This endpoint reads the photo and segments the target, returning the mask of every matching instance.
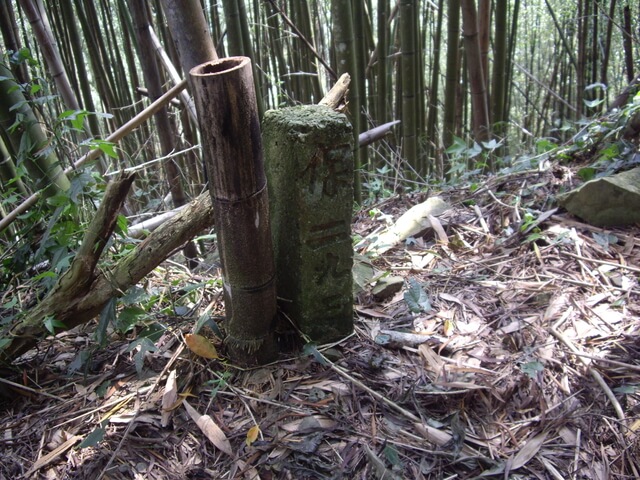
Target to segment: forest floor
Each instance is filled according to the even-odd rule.
[[[184,347],[183,336],[191,331],[199,313],[206,308],[215,317],[224,309],[216,282],[191,290],[192,310],[181,317],[159,308],[148,319],[168,327],[154,350],[147,353],[141,376],[136,372],[135,353],[128,348],[138,331],[112,337],[106,349],[94,351],[88,371],[68,373],[77,352],[93,344],[91,324],[47,340],[16,362],[20,374],[8,379],[29,389],[4,386],[5,398],[0,401],[0,479],[35,478],[78,479],[255,478],[268,479],[403,479],[460,478],[583,479],[640,478],[640,286],[640,245],[637,228],[606,230],[589,226],[560,211],[550,214],[558,188],[574,185],[570,169],[557,165],[545,172],[525,172],[485,179],[474,192],[467,187],[388,198],[364,209],[354,221],[353,232],[364,237],[385,224],[380,212],[394,219],[435,193],[452,205],[439,219],[448,237],[440,238],[431,229],[371,261],[377,273],[405,276],[406,287],[388,299],[375,299],[369,285],[356,297],[354,334],[335,345],[318,347],[315,355],[294,354],[264,368],[241,370],[222,360],[197,357]],[[168,261],[146,279],[145,288],[165,293],[158,305],[177,305],[189,286],[207,281]],[[427,295],[430,307],[414,314],[403,297],[413,278]],[[162,427],[162,402],[169,373],[176,370],[178,400],[168,409],[169,425]],[[519,229],[523,208],[532,213],[526,234]],[[397,332],[418,334],[413,336],[394,338]]]

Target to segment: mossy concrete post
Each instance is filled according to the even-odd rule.
[[[353,329],[352,265],[353,251],[350,229],[353,205],[353,142],[352,129],[346,117],[325,106],[301,106],[266,112],[263,121],[263,142],[265,154],[265,166],[268,182],[277,283],[277,291],[280,307],[313,342],[324,343],[337,340],[350,334]]]

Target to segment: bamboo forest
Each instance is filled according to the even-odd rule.
[[[626,0],[127,0],[0,0],[0,478],[51,479],[548,479],[640,479],[640,38],[640,4]]]

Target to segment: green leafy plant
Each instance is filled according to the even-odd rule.
[[[520,364],[520,368],[529,378],[534,379],[540,374],[544,371],[544,365],[540,361],[534,360],[536,361],[532,361]]]
[[[640,392],[640,385],[636,384],[627,384],[614,388],[613,390],[617,393],[625,395],[638,395]]]
[[[317,343],[312,342],[308,342],[303,346],[301,354],[304,357],[311,357],[318,363],[325,366],[327,365],[327,362],[321,353],[319,352]]]
[[[432,307],[428,295],[418,281],[413,278],[408,279],[409,286],[404,295],[404,299],[408,306],[411,312],[416,313],[428,312],[432,310]]]
[[[134,361],[136,370],[139,376],[143,373],[144,361],[147,353],[155,352],[157,348],[154,342],[150,338],[145,336],[141,336],[131,343],[127,349],[127,352],[131,352],[137,350],[134,356]]]
[[[99,427],[96,428],[84,438],[82,442],[80,443],[79,448],[83,448],[94,447],[98,445],[104,438],[106,434],[106,427],[109,422],[108,418],[99,423]]]
[[[55,334],[55,330],[56,328],[60,328],[64,329],[65,327],[64,323],[61,322],[57,320],[53,317],[51,316],[47,316],[43,321],[45,327],[51,334]]]
[[[385,165],[376,169],[374,173],[370,173],[365,176],[369,179],[361,184],[367,193],[366,203],[372,203],[381,199],[390,197],[394,194],[394,190],[392,186],[392,176],[394,173],[392,168],[388,165]]]
[[[228,381],[231,376],[231,372],[225,371],[221,373],[215,373],[216,378],[209,381],[205,383],[205,387],[210,388],[210,394],[213,400],[217,396],[218,392],[224,389],[228,386]]]

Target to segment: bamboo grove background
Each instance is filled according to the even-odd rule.
[[[604,113],[612,99],[634,78],[639,8],[636,3],[614,0],[432,0],[340,0],[311,2],[299,0],[204,0],[202,5],[219,56],[242,55],[252,57],[260,110],[318,102],[341,73],[352,75],[348,112],[357,134],[395,119],[402,122],[384,144],[359,149],[357,159],[364,185],[360,199],[384,186],[414,188],[429,179],[451,179],[466,172],[507,167],[517,157],[540,148],[540,142],[562,143],[579,129],[581,120]],[[86,150],[90,138],[104,138],[174,84],[166,65],[180,66],[159,0],[88,0],[58,1],[51,0],[1,1],[0,17],[5,54],[27,57],[25,47],[36,62],[11,65],[18,83],[40,87],[30,90],[32,102],[58,161],[65,167]],[[169,191],[177,205],[200,192],[205,181],[199,158],[197,130],[183,103],[175,102],[164,119],[140,128],[121,143],[112,156],[95,165],[95,171],[108,175],[123,167],[141,167],[132,204],[132,212],[158,208]],[[109,115],[81,115],[80,128],[66,128],[64,111],[84,111]],[[469,160],[477,151],[489,152],[481,166]],[[2,169],[4,189],[15,176],[15,170]],[[155,35],[148,37],[139,34],[148,21]],[[11,144],[5,140],[4,158],[11,158]],[[11,209],[11,202],[5,201],[2,208]]]

